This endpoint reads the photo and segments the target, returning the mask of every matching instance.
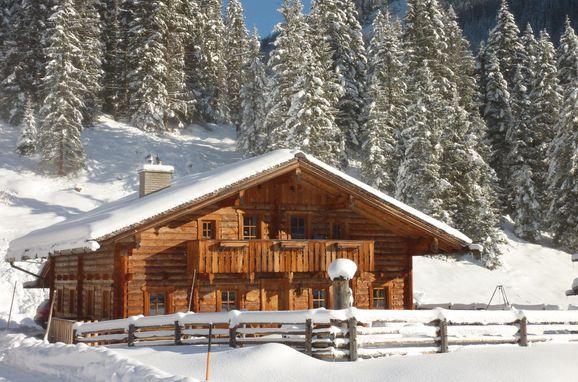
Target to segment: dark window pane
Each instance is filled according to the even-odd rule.
[[[326,308],[326,290],[324,289],[313,289],[313,308]]]
[[[342,230],[341,225],[337,224],[334,224],[333,227],[332,238],[335,239],[342,239]]]
[[[221,311],[228,311],[236,309],[236,292],[234,291],[222,291],[221,294]]]
[[[202,229],[202,238],[205,239],[215,239],[215,222],[213,221],[205,221],[201,224],[203,224]]]
[[[257,229],[258,225],[258,221],[256,216],[244,216],[243,238],[246,240],[252,239],[256,239],[258,236],[258,231]]]
[[[377,288],[373,289],[373,302],[372,307],[378,309],[386,309],[387,304],[386,297],[386,289],[384,288]]]
[[[303,217],[291,217],[291,235],[292,239],[304,239],[306,238],[305,227],[305,218]]]
[[[150,294],[149,299],[149,314],[152,315],[161,315],[166,314],[166,305],[165,303],[166,297],[164,293],[159,293],[161,294]]]

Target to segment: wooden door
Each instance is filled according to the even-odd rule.
[[[263,310],[268,311],[283,310],[287,310],[286,299],[287,289],[284,282],[263,282]]]

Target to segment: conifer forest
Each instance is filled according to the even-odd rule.
[[[314,0],[311,11],[306,13],[300,0],[285,0],[279,10],[284,21],[277,25],[273,51],[264,53],[258,31],[247,31],[240,0],[158,0],[0,0],[0,113],[4,121],[21,128],[21,138],[15,150],[22,156],[34,156],[43,170],[57,176],[71,176],[86,167],[81,135],[103,112],[151,134],[162,134],[196,124],[234,125],[238,133],[238,149],[246,158],[279,148],[300,149],[339,169],[346,169],[370,185],[460,230],[484,246],[483,259],[489,269],[500,265],[501,216],[511,215],[518,236],[533,243],[548,235],[561,248],[578,252],[578,38],[573,28],[578,22],[578,14],[567,14],[554,39],[539,21],[535,27],[527,16],[518,21],[509,7],[521,1],[500,0],[497,15],[480,46],[469,46],[458,17],[468,5],[477,6],[483,1],[407,0],[407,12],[401,16],[389,12],[385,3],[348,0]]]

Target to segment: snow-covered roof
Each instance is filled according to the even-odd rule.
[[[56,252],[75,250],[95,251],[100,248],[100,241],[136,227],[145,222],[188,205],[192,205],[237,185],[300,159],[329,172],[339,177],[345,181],[366,191],[385,202],[467,244],[473,242],[467,236],[443,223],[402,203],[307,154],[294,150],[283,149],[228,165],[206,172],[183,177],[177,180],[169,187],[141,198],[135,193],[111,203],[104,205],[73,218],[45,228],[34,231],[24,236],[11,241],[6,257],[9,262],[32,258],[45,257]]]

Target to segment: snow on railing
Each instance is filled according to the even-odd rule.
[[[322,308],[302,311],[236,311],[213,313],[179,313],[162,316],[136,316],[125,319],[91,323],[78,323],[74,325],[76,341],[92,344],[126,343],[130,346],[173,344],[204,344],[208,342],[209,325],[212,327],[212,343],[227,344],[232,347],[275,342],[288,345],[315,357],[325,359],[347,359],[368,358],[399,354],[448,352],[464,346],[507,344],[525,346],[533,342],[562,341],[578,341],[578,311],[526,311],[513,309],[501,311],[463,311],[438,309],[413,311],[395,310],[362,310],[354,308],[339,310],[327,310]]]

